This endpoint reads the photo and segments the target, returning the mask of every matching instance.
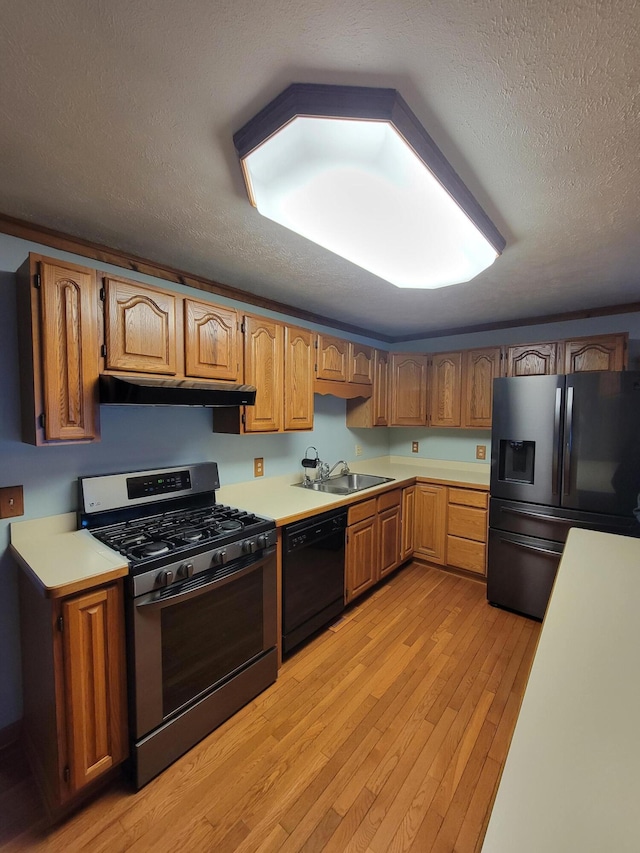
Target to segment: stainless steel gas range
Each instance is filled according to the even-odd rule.
[[[217,503],[214,495],[219,486],[217,463],[203,463],[166,469],[81,478],[79,524],[106,545],[123,554],[130,564],[126,601],[131,750],[134,782],[140,788],[277,679],[277,593],[274,521]]]

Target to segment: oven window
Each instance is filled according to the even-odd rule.
[[[263,650],[263,571],[256,571],[237,580],[208,590],[198,597],[163,609],[161,619],[163,691],[163,717],[167,716],[206,690],[212,687]]]

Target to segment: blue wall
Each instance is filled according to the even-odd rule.
[[[254,456],[264,457],[266,477],[297,471],[307,444],[316,445],[323,459],[354,459],[356,442],[363,448],[362,458],[391,454],[411,456],[411,441],[419,440],[421,457],[475,462],[475,445],[491,441],[488,431],[458,431],[410,428],[350,430],[345,427],[345,401],[316,395],[314,431],[270,436],[230,436],[213,434],[210,409],[153,409],[101,408],[102,441],[94,445],[35,448],[20,442],[20,415],[14,273],[31,251],[63,259],[181,292],[190,292],[186,288],[22,240],[0,234],[0,486],[23,484],[26,519],[72,511],[76,509],[75,489],[78,476],[210,460],[218,461],[222,484],[252,480]],[[17,568],[7,550],[10,522],[0,521],[0,729],[19,719],[22,713],[17,588]],[[640,314],[629,314],[583,321],[525,327],[498,332],[403,343],[396,349],[419,351],[441,351],[511,342],[524,342],[628,330],[632,338],[640,340]],[[212,301],[239,306],[237,302],[213,295]],[[633,347],[633,366],[637,367],[638,344]],[[357,338],[363,342],[377,344],[373,340]],[[283,316],[260,310],[264,315]]]

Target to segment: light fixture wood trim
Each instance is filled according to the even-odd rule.
[[[240,160],[248,195],[253,204],[251,186],[243,163],[247,156],[296,117],[313,117],[366,120],[390,123],[491,244],[499,255],[506,245],[505,239],[397,90],[386,88],[294,83],[276,97],[234,134],[233,141]]]

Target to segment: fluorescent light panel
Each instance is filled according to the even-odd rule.
[[[469,281],[493,263],[505,242],[494,241],[493,245],[390,120],[312,115],[293,115],[269,132],[244,155],[239,149],[250,198],[261,214],[401,288],[436,288]],[[453,177],[454,190],[457,183],[482,217],[487,218],[422,128],[423,134]],[[392,90],[359,90],[387,93]],[[305,88],[302,83],[289,88]]]

